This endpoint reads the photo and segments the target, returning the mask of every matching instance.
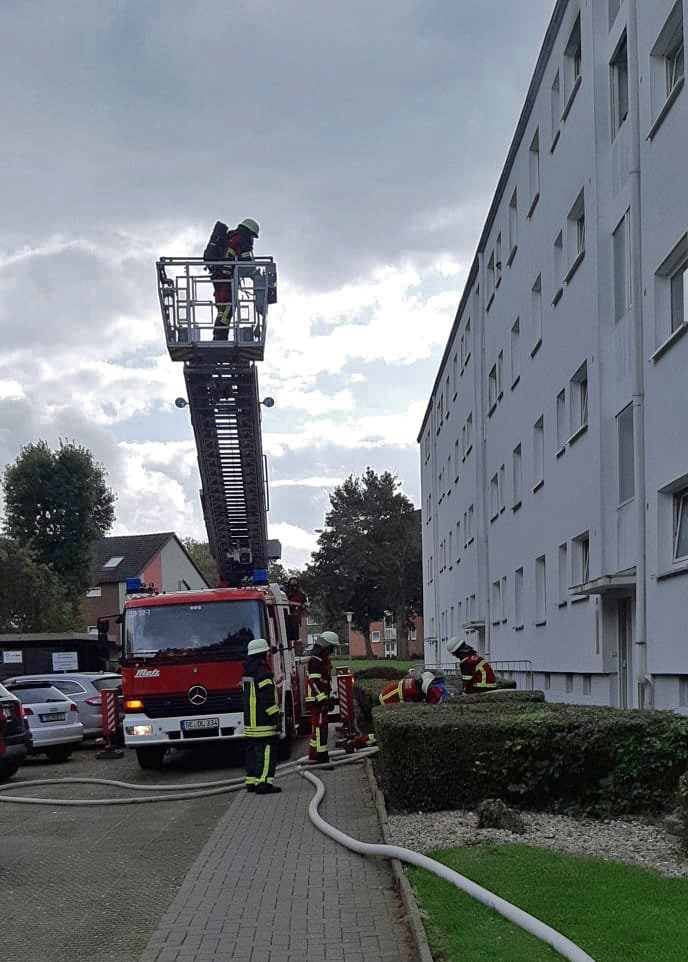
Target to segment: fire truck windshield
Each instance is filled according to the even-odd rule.
[[[232,660],[239,661],[245,658],[248,641],[264,635],[262,607],[257,600],[243,601],[161,605],[130,608],[124,612],[124,639],[125,657],[153,657],[157,655],[199,655],[205,659]]]

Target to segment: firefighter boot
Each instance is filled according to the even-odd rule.
[[[279,793],[283,790],[280,787],[273,784],[264,783],[258,785],[255,790],[257,795],[258,794],[262,795],[269,794]]]

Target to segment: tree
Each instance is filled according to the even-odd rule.
[[[107,485],[104,467],[95,461],[90,451],[74,442],[60,440],[59,447],[54,453],[44,440],[23,447],[15,463],[5,468],[3,479],[5,506],[4,533],[20,546],[28,549],[37,563],[49,566],[65,585],[72,605],[74,619],[78,620],[81,597],[88,586],[92,564],[92,550],[95,541],[106,534],[113,524],[115,494]]]
[[[304,586],[316,607],[325,614],[327,622],[344,631],[346,610],[353,612],[352,626],[364,635],[367,656],[372,657],[369,630],[370,622],[382,619],[385,611],[393,611],[396,617],[399,655],[404,659],[408,654],[408,621],[413,612],[420,612],[422,593],[422,567],[420,545],[420,516],[409,499],[399,491],[400,483],[396,476],[388,472],[379,475],[369,467],[360,478],[348,477],[332,494],[324,528],[318,539],[318,548],[304,574]]]
[[[203,576],[210,587],[217,587],[219,581],[217,564],[210,551],[209,543],[198,541],[192,538],[183,538],[182,543],[192,560]]]
[[[65,586],[53,570],[46,565],[35,562],[29,550],[8,539],[0,538],[0,632],[39,632],[69,630],[73,625],[73,609]]]

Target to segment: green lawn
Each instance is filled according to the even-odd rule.
[[[422,667],[423,663],[421,659],[405,661],[390,659],[350,659],[337,657],[331,660],[333,665],[349,665],[353,673],[371,667],[391,667],[400,669],[406,671],[411,667],[416,666]]]
[[[685,962],[688,957],[688,878],[669,879],[633,866],[587,859],[541,850],[519,844],[481,845],[430,852],[433,857],[560,931],[600,962]],[[422,911],[430,917],[424,922],[436,962],[555,962],[562,958],[558,953],[448,883],[414,867],[408,871]]]

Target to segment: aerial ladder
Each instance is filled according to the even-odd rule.
[[[261,405],[256,364],[264,358],[268,306],[276,301],[276,265],[270,256],[237,262],[232,260],[208,263],[201,258],[162,257],[156,264],[159,298],[170,359],[183,363],[192,426],[196,443],[201,481],[201,501],[211,552],[216,561],[221,584],[232,588],[266,576],[269,562],[280,557],[280,542],[267,540],[268,494],[266,464],[261,441]],[[211,275],[221,269],[224,281],[231,281],[231,301],[226,340],[213,340],[216,309]],[[185,406],[184,399],[177,399],[178,406]]]

